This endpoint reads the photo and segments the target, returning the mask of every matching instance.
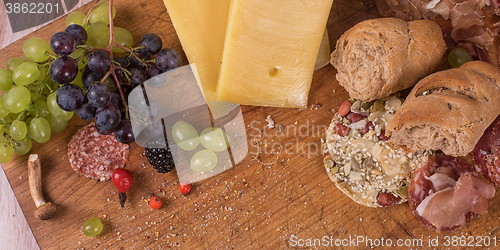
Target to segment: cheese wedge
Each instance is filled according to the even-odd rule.
[[[198,71],[200,82],[202,86],[204,96],[208,104],[215,99],[215,92],[221,61],[230,4],[231,0],[163,0],[187,58],[190,64],[195,64]]]
[[[330,45],[327,28],[325,28],[323,36],[321,42],[317,57],[314,69],[315,70],[319,69],[329,64],[331,56]]]
[[[196,65],[203,94],[208,104],[216,99],[215,93],[221,62],[227,23],[231,0],[219,0],[215,1],[205,0],[163,0],[166,7],[189,63]],[[331,53],[327,30],[325,29],[320,48],[318,52],[315,69],[319,69],[329,63]]]
[[[216,95],[218,101],[231,101],[239,104],[265,106],[299,108],[306,108],[308,95],[317,56],[333,0],[251,0],[233,0],[231,7],[222,61]]]

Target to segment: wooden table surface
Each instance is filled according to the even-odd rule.
[[[14,204],[9,204],[10,210],[1,210],[2,217],[11,216],[21,225],[26,220],[41,249],[291,249],[333,249],[317,242],[325,237],[343,241],[350,246],[341,249],[369,249],[363,241],[356,245],[348,239],[371,240],[375,244],[388,243],[416,243],[421,245],[401,248],[426,249],[445,248],[446,237],[465,236],[499,237],[500,196],[489,201],[489,214],[478,216],[463,228],[452,232],[437,233],[426,229],[413,217],[407,204],[383,209],[369,208],[356,204],[336,189],[324,170],[320,145],[324,132],[340,103],[347,98],[347,94],[335,80],[336,69],[329,65],[315,72],[309,98],[309,109],[301,110],[242,106],[249,142],[249,154],[243,161],[224,173],[195,184],[190,194],[185,196],[179,192],[176,172],[158,175],[141,154],[145,150],[133,143],[127,168],[135,175],[135,184],[128,194],[128,201],[124,210],[119,208],[116,191],[111,182],[99,182],[80,177],[70,169],[67,157],[67,144],[73,134],[87,123],[74,116],[65,132],[53,135],[50,142],[42,145],[34,143],[32,153],[40,154],[43,170],[43,186],[45,197],[58,205],[56,217],[46,221],[39,221],[33,217],[34,205],[29,194],[26,165],[27,156],[17,157],[2,166],[26,219]],[[117,9],[116,25],[129,29],[137,42],[143,34],[151,32],[159,34],[165,46],[181,51],[182,49],[162,0],[114,1]],[[373,2],[364,0],[342,1],[334,1],[328,24],[331,48],[335,47],[336,39],[346,30],[359,21],[379,16]],[[0,67],[4,67],[8,58],[22,55],[21,45],[28,37],[37,36],[49,41],[51,35],[65,28],[65,19],[60,19],[46,26],[0,50]],[[29,230],[21,228],[19,233],[13,232],[2,223],[0,228],[9,235],[7,249],[31,249],[35,242],[16,240],[18,235],[24,233],[29,238]],[[91,217],[100,217],[105,225],[103,233],[96,237],[88,238],[80,232],[82,224]],[[163,199],[164,205],[160,210],[152,210],[145,201],[152,192]],[[4,180],[0,186],[0,209],[9,195]],[[273,116],[276,128],[267,128],[267,115]],[[311,247],[296,247],[299,238],[303,244],[316,243]],[[496,240],[488,247],[478,246],[473,249],[494,248],[493,244],[499,245]],[[429,244],[431,239],[438,243],[438,248]],[[89,10],[88,4],[81,9]],[[284,132],[279,131],[280,124]]]

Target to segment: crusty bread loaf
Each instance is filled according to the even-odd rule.
[[[442,71],[429,75],[417,83],[401,107],[388,124],[386,134],[391,136],[389,143],[394,146],[405,147],[412,151],[420,149],[433,150],[440,150],[450,156],[463,156],[471,152],[486,129],[500,113],[500,69],[488,63],[476,61],[464,64],[459,68]]]
[[[337,42],[335,50],[332,54],[331,63],[338,71],[336,77],[340,85],[344,87],[352,98],[368,101],[386,97],[395,92],[411,87],[420,79],[434,71],[439,64],[446,50],[446,45],[439,25],[433,21],[427,20],[420,20],[407,22],[396,18],[381,18],[363,21],[357,24],[343,34]]]

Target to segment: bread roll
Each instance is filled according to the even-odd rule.
[[[360,22],[343,34],[337,42],[335,50],[332,54],[331,63],[338,71],[336,77],[340,85],[346,89],[351,98],[369,101],[386,97],[395,92],[411,87],[421,78],[433,72],[439,64],[446,50],[446,45],[439,25],[433,21],[427,20],[420,20],[407,22],[396,18],[381,18]]]
[[[413,89],[401,107],[387,126],[386,134],[391,136],[389,143],[394,146],[405,147],[412,151],[420,149],[433,150],[440,150],[450,156],[464,156],[471,152],[484,132],[500,113],[500,69],[488,63],[480,61],[467,62],[458,69],[451,69],[435,73],[421,80]]]

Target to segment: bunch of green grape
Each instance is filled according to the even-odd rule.
[[[23,45],[23,55],[19,58],[9,58],[4,69],[0,69],[0,118],[0,164],[9,162],[14,153],[21,155],[27,154],[31,149],[33,140],[39,143],[46,143],[50,138],[52,133],[57,133],[64,130],[75,112],[64,111],[57,103],[56,95],[61,85],[54,82],[49,73],[52,64],[60,55],[53,55],[50,43],[36,36],[25,41]],[[89,45],[105,47],[109,41],[108,3],[104,3],[89,16],[87,27]],[[86,52],[90,46],[78,46],[68,57],[78,61],[78,75],[71,83],[84,89],[81,74],[86,64]],[[132,36],[129,32],[117,27],[115,29],[117,43],[130,48],[133,42]],[[83,25],[85,14],[75,11],[67,15],[67,26],[74,24]]]
[[[73,113],[62,111],[54,100],[55,92],[59,86],[52,81],[47,75],[48,69],[50,66],[50,45],[44,40],[36,37],[28,39],[23,46],[24,57],[19,58],[11,58],[7,61],[5,69],[0,69],[0,89],[2,93],[0,97],[0,163],[5,163],[9,161],[14,153],[21,155],[27,154],[30,150],[32,145],[31,139],[43,144],[50,139],[51,133],[61,132],[67,125],[67,121],[72,117]]]
[[[137,48],[133,48],[133,36],[128,30],[109,24],[114,21],[109,19],[110,5],[102,0],[86,15],[77,11],[70,13],[66,20],[66,29],[53,35],[49,42],[37,37],[29,38],[23,45],[24,56],[17,58],[11,58],[7,61],[5,69],[0,69],[0,107],[0,164],[8,162],[14,153],[22,155],[30,151],[33,139],[39,143],[46,143],[53,133],[62,132],[75,112],[82,119],[88,121],[95,119],[96,128],[99,133],[106,135],[113,134],[120,143],[130,143],[135,140],[128,114],[126,100],[131,90],[148,79],[166,71],[179,67],[181,63],[181,55],[171,48],[162,49],[162,40],[158,35],[150,33],[143,35]],[[111,32],[115,39],[109,48]],[[116,9],[112,7],[112,19],[116,14]]]

